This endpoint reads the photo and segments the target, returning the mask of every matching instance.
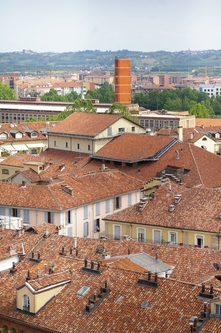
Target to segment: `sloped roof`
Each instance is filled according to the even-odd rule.
[[[44,209],[55,210],[62,210],[90,203],[99,200],[132,191],[138,190],[143,186],[143,182],[141,181],[126,175],[119,171],[104,171],[106,172],[93,173],[78,177],[63,176],[63,181],[45,186],[27,185],[25,187],[17,184],[9,183],[0,183],[0,205],[3,206],[24,207]],[[73,197],[61,189],[63,184],[70,186],[74,192]]]
[[[103,131],[114,123],[123,117],[119,115],[103,114],[99,114],[80,112],[75,112],[58,124],[47,133],[50,134],[67,134],[75,136],[85,136],[94,137]]]
[[[141,273],[130,270],[118,269],[105,266],[101,266],[102,274],[90,274],[81,270],[84,264],[83,259],[68,255],[64,256],[58,254],[59,247],[55,244],[61,244],[61,239],[68,245],[73,244],[73,237],[51,236],[41,243],[37,249],[46,263],[50,264],[53,259],[55,270],[54,276],[46,274],[43,267],[39,271],[39,279],[34,272],[38,266],[26,258],[16,266],[17,270],[14,274],[2,273],[1,278],[0,291],[2,303],[0,311],[0,317],[11,318],[17,322],[27,326],[27,331],[31,321],[31,325],[39,329],[46,329],[52,331],[65,333],[76,332],[92,332],[98,330],[102,333],[138,332],[172,332],[174,328],[178,332],[183,333],[189,331],[189,321],[192,316],[199,316],[204,306],[204,299],[197,299],[202,287],[192,280],[185,282],[175,278],[158,278],[159,286],[155,289],[137,285]],[[16,310],[16,287],[25,281],[27,274],[27,270],[32,270],[32,282],[37,291],[43,286],[47,286],[51,284],[50,278],[56,280],[59,275],[68,274],[71,278],[71,282],[42,307],[40,311],[33,316],[26,312]],[[94,292],[98,293],[106,280],[110,292],[97,307],[89,314],[85,313],[85,307],[88,302],[88,296],[93,296]],[[191,253],[179,248],[179,259],[183,250],[183,270],[191,271],[190,267],[185,264],[185,256]],[[208,318],[208,327],[215,327],[216,331],[220,331],[221,325]],[[91,289],[81,297],[76,294],[84,285]],[[215,292],[219,297],[221,290],[215,287]],[[118,242],[113,242],[113,246],[117,251],[117,244],[122,245]],[[137,243],[133,246],[145,247],[146,245]],[[86,240],[94,244],[99,244],[99,241]],[[166,252],[167,247],[162,247],[161,252]],[[57,242],[53,241],[53,247],[51,237],[56,238]],[[204,264],[207,259],[204,252]],[[148,307],[142,307],[145,301]],[[129,242],[122,242],[125,246]],[[218,250],[216,255],[220,257]],[[154,244],[150,245],[155,248]]]
[[[105,165],[109,168],[115,168],[117,167],[124,172],[134,177],[147,181],[157,176],[157,173],[162,172],[168,165],[177,168],[183,168],[189,172],[185,174],[182,181],[185,186],[190,187],[202,184],[203,186],[215,188],[221,187],[221,161],[220,156],[216,155],[194,145],[182,142],[177,142],[169,149],[164,152],[158,160],[154,161],[143,162],[129,166],[110,163],[110,162],[115,151],[118,151],[120,145],[114,144],[118,141],[114,140],[106,145],[102,149],[97,152],[96,158],[102,160],[102,156],[97,156],[101,151],[105,158]],[[137,145],[129,144],[124,146],[126,152],[122,152],[123,156],[136,156]],[[95,161],[91,161],[86,167],[87,171],[93,165],[100,165]],[[119,161],[122,161],[122,157],[118,155]],[[145,148],[143,145],[142,148],[145,152]],[[109,146],[111,143],[111,148],[109,151]],[[178,151],[179,158],[177,158],[177,153]],[[161,138],[164,139],[171,139],[167,138]]]
[[[93,158],[105,159],[118,161],[133,162],[138,161],[142,161],[153,158],[157,158],[158,153],[169,145],[173,145],[177,141],[173,141],[173,139],[166,137],[161,137],[149,136],[145,134],[139,134],[125,133],[120,136],[115,138],[110,142],[99,150],[96,154],[93,155]]]
[[[148,203],[142,211],[137,210],[138,204],[134,205],[121,211],[111,215],[105,218],[106,221],[117,221],[143,225],[166,227],[169,228],[187,230],[193,230],[217,233],[221,227],[221,222],[219,218],[220,214],[220,209],[221,191],[216,189],[209,189],[200,187],[187,189],[181,186],[171,187],[170,190],[168,183],[163,183],[155,193],[155,196],[153,200],[149,200]],[[179,203],[174,206],[175,208],[173,212],[169,212],[169,206],[174,205],[174,201],[176,194],[181,194],[181,199]]]
[[[133,262],[134,263],[142,267],[147,271],[149,271],[153,273],[160,273],[165,272],[171,269],[171,266],[168,265],[164,263],[160,260],[156,259],[145,253],[137,253],[135,254],[127,254],[129,255],[111,257],[112,260],[120,259],[122,258],[126,258]]]

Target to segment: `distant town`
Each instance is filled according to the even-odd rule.
[[[0,315],[0,333],[10,333],[131,332],[178,333],[195,332],[210,333],[221,332],[221,103],[221,77],[219,73],[219,51],[210,50],[198,52],[189,50],[175,53],[161,51],[149,54],[124,50],[116,54],[112,52],[86,51],[73,54],[36,53],[30,50],[0,55],[0,60],[5,68],[0,74],[0,291],[1,298]],[[25,71],[23,61],[32,59]],[[78,60],[67,69],[73,56]],[[201,59],[201,65],[194,63],[195,59]],[[62,65],[58,70],[58,58]]]

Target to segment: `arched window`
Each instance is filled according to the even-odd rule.
[[[3,326],[2,329],[2,333],[7,333],[8,331],[8,327],[7,326]]]
[[[28,296],[26,295],[24,295],[23,298],[23,310],[26,311],[30,311],[30,300]]]
[[[2,169],[2,174],[9,174],[9,170],[7,169]]]

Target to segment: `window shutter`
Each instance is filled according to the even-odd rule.
[[[119,208],[123,207],[122,206],[122,199],[123,198],[119,197]]]
[[[54,224],[54,212],[51,212],[51,224]]]
[[[99,202],[97,203],[96,204],[96,215],[100,215],[100,202]]]
[[[0,207],[0,215],[5,215],[5,207]]]
[[[110,199],[106,200],[106,213],[109,213],[110,211]]]
[[[30,217],[29,210],[24,210],[24,222],[30,222]]]
[[[128,195],[128,206],[131,206],[132,204],[132,195],[130,192]]]
[[[88,217],[88,206],[84,206],[84,219],[87,219]]]
[[[12,208],[9,208],[9,216],[12,216]]]
[[[87,237],[88,235],[88,222],[85,222],[84,225],[84,237]]]
[[[20,217],[20,209],[17,209],[17,217]]]
[[[48,222],[48,212],[44,212],[44,222]]]

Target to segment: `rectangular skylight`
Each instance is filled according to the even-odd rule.
[[[86,292],[90,290],[90,287],[84,286],[77,292],[78,297],[79,296],[82,296],[86,294]]]

